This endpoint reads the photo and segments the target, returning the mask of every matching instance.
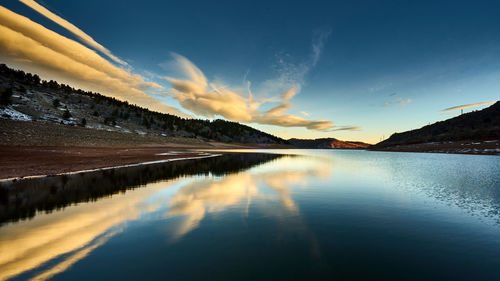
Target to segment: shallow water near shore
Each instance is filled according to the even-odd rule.
[[[500,156],[490,156],[381,152],[345,150],[247,150],[240,154],[231,154],[208,159],[192,160],[42,179],[33,179],[0,186],[0,280],[312,280],[495,280],[500,274]]]

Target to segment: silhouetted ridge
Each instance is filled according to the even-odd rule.
[[[479,111],[475,111],[458,116],[444,121],[440,121],[430,125],[425,126],[419,129],[393,134],[388,139],[376,144],[371,148],[381,148],[399,145],[416,144],[420,143],[450,141],[473,140],[482,140],[496,138],[500,138],[500,102],[497,102],[489,107]]]

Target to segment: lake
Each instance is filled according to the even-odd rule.
[[[352,280],[498,280],[500,273],[500,156],[490,156],[377,152],[348,150],[245,150],[246,153],[236,153],[210,158],[38,179],[31,179],[2,185],[0,191],[0,280]]]

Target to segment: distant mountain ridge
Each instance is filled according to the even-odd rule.
[[[482,110],[463,114],[456,117],[425,126],[421,128],[400,133],[395,133],[385,140],[374,145],[369,148],[380,149],[401,145],[407,145],[434,142],[452,141],[475,140],[497,139],[500,138],[500,101],[498,101],[489,107]]]
[[[343,141],[333,138],[304,139],[293,138],[288,140],[290,144],[298,148],[317,149],[362,149],[366,148],[371,145],[366,143],[361,142],[351,141]]]

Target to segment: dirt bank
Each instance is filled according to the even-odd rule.
[[[180,150],[175,147],[137,147],[73,147],[51,146],[0,146],[0,179],[17,178],[30,176],[47,175],[51,175],[79,171],[119,166],[171,159],[198,157],[205,157],[210,155],[207,153],[185,150]]]

